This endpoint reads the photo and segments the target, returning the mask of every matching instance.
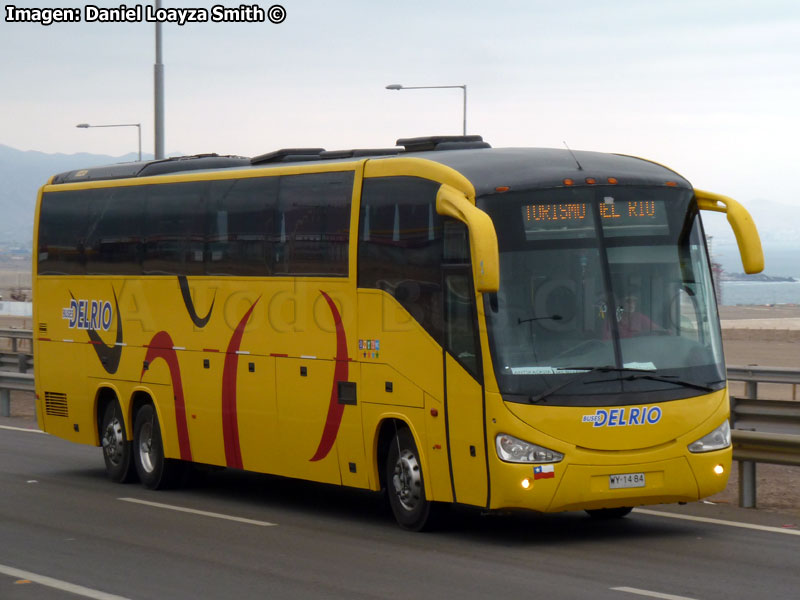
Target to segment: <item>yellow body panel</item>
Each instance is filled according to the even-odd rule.
[[[592,422],[583,422],[582,415],[595,413],[597,408],[549,407],[541,411],[531,410],[539,407],[506,403],[496,394],[487,394],[488,437],[493,440],[498,433],[506,433],[565,454],[565,459],[553,465],[554,477],[535,480],[534,465],[503,463],[493,451],[489,456],[492,481],[491,508],[526,508],[545,512],[692,501],[721,491],[726,487],[732,456],[731,448],[700,454],[688,453],[687,446],[727,420],[729,413],[728,396],[726,390],[695,398],[657,404],[665,412],[657,424],[594,427]],[[609,489],[609,475],[645,473],[647,485],[641,488]],[[724,472],[717,476],[713,470],[716,465],[722,465]],[[699,405],[697,418],[693,418],[695,401]],[[560,421],[561,428],[552,428],[553,419]],[[521,485],[526,478],[532,484],[526,489]],[[571,443],[563,440],[572,437]],[[542,429],[552,429],[549,434]]]

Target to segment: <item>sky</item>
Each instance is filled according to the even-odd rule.
[[[462,132],[462,93],[461,89],[385,90],[386,85],[467,85],[467,129],[497,147],[518,146],[564,147],[638,155],[668,165],[699,187],[737,198],[756,214],[759,201],[800,205],[797,182],[800,132],[800,3],[795,0],[565,0],[485,1],[407,0],[403,2],[278,0],[286,10],[284,22],[163,24],[163,60],[165,67],[165,145],[168,153],[216,153],[252,156],[285,147],[392,147],[397,138]],[[0,143],[19,149],[68,154],[80,152],[120,155],[137,150],[136,128],[77,129],[76,124],[142,123],[143,152],[153,153],[153,77],[155,25],[151,23],[10,23],[2,18],[0,30]],[[163,8],[239,7],[239,0],[212,2],[163,0]],[[19,8],[86,7],[85,2],[41,0],[14,2]],[[120,2],[94,1],[97,6],[119,7]],[[259,2],[265,12],[272,3]]]

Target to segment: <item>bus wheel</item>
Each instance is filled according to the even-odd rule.
[[[418,531],[425,529],[429,522],[431,503],[425,498],[423,475],[418,452],[413,437],[408,429],[403,428],[398,431],[389,449],[386,466],[386,481],[388,493],[388,500],[395,518],[400,526],[407,530]]]
[[[150,489],[163,489],[169,487],[175,479],[175,473],[179,466],[175,461],[165,459],[159,422],[153,404],[145,404],[137,412],[134,423],[133,457],[137,473],[143,485]]]
[[[625,517],[632,511],[632,507],[619,507],[617,508],[586,510],[586,511],[592,518],[599,519],[616,519]]]
[[[126,439],[124,422],[121,409],[117,401],[113,400],[107,404],[102,417],[100,435],[107,476],[114,482],[123,483],[132,481],[136,474],[132,459],[132,444]]]

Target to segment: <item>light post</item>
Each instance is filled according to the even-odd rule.
[[[155,53],[154,76],[154,122],[155,126],[154,139],[155,143],[154,156],[155,160],[160,160],[164,159],[165,136],[164,113],[164,98],[165,94],[164,83],[164,67],[162,59],[162,39],[161,22],[157,21],[155,25]],[[160,12],[161,6],[161,0],[155,0],[155,9]]]
[[[417,89],[445,89],[460,88],[463,92],[463,136],[467,135],[466,121],[467,109],[467,85],[452,85],[430,86],[406,86],[399,84],[391,84],[386,86],[386,90],[392,90],[396,91],[400,90]]]
[[[78,128],[89,128],[122,127],[137,127],[138,131],[138,160],[141,161],[142,159],[141,146],[141,123],[125,124],[118,124],[96,125],[91,125],[87,123],[82,123],[75,126]]]

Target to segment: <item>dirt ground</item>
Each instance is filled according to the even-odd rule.
[[[3,300],[9,300],[11,296],[12,291],[20,290],[25,293],[27,301],[31,299],[31,278],[30,263],[26,262],[17,264],[12,264],[8,262],[4,262],[0,267],[0,295]]]
[[[754,365],[800,369],[800,331],[773,329],[723,329],[723,344],[727,364],[739,366]],[[800,520],[800,467],[764,464],[758,464],[756,468],[757,478],[757,503],[760,510],[782,513]],[[800,318],[800,306],[758,307],[738,307],[721,307],[720,314],[723,321],[731,319],[780,318]],[[11,418],[0,418],[0,423],[25,427],[36,427],[33,394],[24,392],[11,392]],[[759,384],[759,397],[770,399],[791,400],[800,400],[800,391],[789,385],[769,384]],[[738,466],[734,462],[728,486],[725,491],[705,500],[709,502],[738,505]],[[8,327],[30,329],[32,325],[30,318],[0,317],[0,329]],[[730,382],[731,395],[742,395],[744,391],[742,383]],[[7,348],[8,340],[0,338],[0,351]]]

